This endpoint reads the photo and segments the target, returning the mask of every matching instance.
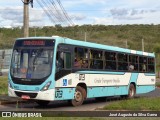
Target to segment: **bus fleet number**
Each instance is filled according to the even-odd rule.
[[[55,96],[55,98],[62,98],[63,94],[63,91],[56,91]]]

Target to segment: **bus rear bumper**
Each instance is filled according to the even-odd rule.
[[[11,97],[18,97],[24,99],[26,98],[22,96],[27,96],[26,99],[27,99],[30,100],[28,99],[42,100],[53,101],[54,99],[55,93],[55,89],[52,89],[44,91],[34,91],[36,92],[30,91],[24,91],[16,90],[9,88],[8,89],[8,95]]]

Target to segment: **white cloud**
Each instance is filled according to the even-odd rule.
[[[1,10],[0,15],[1,21],[0,26],[22,26],[23,24],[23,8],[22,6],[18,6],[16,7],[1,7],[0,10]],[[44,12],[38,9],[34,8],[35,9],[30,9],[29,14],[31,26],[38,26],[35,24],[43,23],[43,24],[40,25],[44,25],[44,18],[47,17],[44,14]]]
[[[118,14],[119,12],[112,15],[114,16],[104,17],[97,17],[93,18],[93,24],[98,24],[113,25],[128,24],[160,24],[160,11],[156,11],[150,10],[143,12],[140,10],[141,11],[136,11],[134,15],[133,12],[135,10],[127,10],[127,12],[123,12],[125,13],[123,15],[120,11],[120,14]]]
[[[68,15],[72,18],[71,19],[78,21],[83,20],[87,18],[88,17],[83,14],[79,13],[77,14],[72,14]]]
[[[30,16],[30,22],[37,22],[42,21],[45,16],[44,12],[42,10],[34,8],[32,8],[32,10],[31,8],[29,12]]]
[[[65,1],[67,0],[62,0],[62,3],[64,3],[64,5],[66,8],[70,8],[74,9],[77,8],[72,6],[84,6],[88,5],[88,6],[100,4],[104,4],[103,5],[107,3],[109,1],[107,0],[73,0],[75,1],[71,0],[69,0]]]
[[[79,25],[86,24],[104,24],[108,25],[123,24],[152,24],[150,23],[156,24],[160,24],[160,0],[108,0],[61,0],[61,2],[66,10],[68,14],[74,22],[75,23]],[[23,24],[23,5],[21,1],[22,0],[16,0],[12,1],[8,0],[0,0],[1,1],[0,8],[0,26],[22,26]],[[38,6],[38,3],[34,0],[34,8],[30,8],[30,26],[31,26],[55,25],[47,18],[46,14],[44,14],[43,9]],[[54,14],[55,19],[56,23],[60,23],[61,22],[67,24],[66,20],[64,20],[60,21],[60,14],[56,13],[56,10],[55,10],[52,5],[52,11]]]
[[[94,17],[93,23],[94,25],[98,24],[111,25],[112,24],[113,26],[114,22],[114,19],[110,18],[102,18],[96,17],[95,19]]]
[[[1,7],[0,10],[1,8],[0,16],[3,21],[1,22],[1,26],[11,26],[18,23],[19,24],[21,24],[23,22],[22,17],[23,15],[22,8],[19,6],[15,7]]]

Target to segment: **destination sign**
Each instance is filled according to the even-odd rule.
[[[28,41],[30,40],[26,41],[23,41],[23,45],[27,46],[25,45],[30,45],[33,46],[31,45],[37,46],[35,45],[42,46],[40,45],[44,46],[45,45],[45,41],[40,40]]]
[[[53,47],[55,43],[55,41],[53,40],[30,40],[26,39],[28,40],[17,40],[15,43],[15,47]]]

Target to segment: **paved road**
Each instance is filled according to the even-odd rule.
[[[42,110],[49,111],[90,111],[94,110],[98,108],[101,108],[106,105],[118,100],[121,100],[120,97],[114,97],[112,98],[108,98],[106,101],[102,102],[98,102],[94,99],[90,99],[86,100],[82,106],[74,107],[70,106],[67,101],[58,101],[52,102],[46,107],[41,107],[37,105],[38,104],[32,102],[24,103],[14,104],[0,105],[0,111],[44,111]],[[160,97],[160,89],[156,89],[155,91],[145,94],[143,94],[135,97]]]

